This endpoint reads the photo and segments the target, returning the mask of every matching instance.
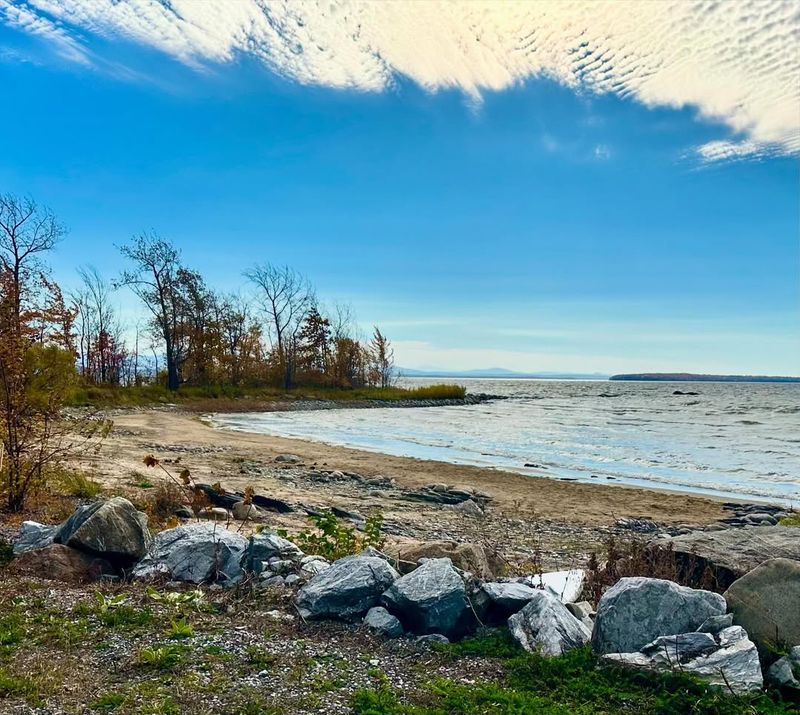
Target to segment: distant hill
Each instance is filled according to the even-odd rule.
[[[627,374],[613,375],[608,379],[618,381],[687,381],[720,382],[800,382],[800,377],[774,376],[728,375],[693,374],[689,373],[643,373],[641,374]]]
[[[450,378],[501,379],[580,379],[601,380],[608,379],[608,375],[600,373],[572,373],[544,372],[532,373],[518,372],[502,368],[477,369],[461,371],[431,370],[421,370],[405,368],[397,368],[398,375],[406,377]]]

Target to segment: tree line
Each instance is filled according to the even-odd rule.
[[[62,409],[71,390],[78,384],[126,387],[161,381],[171,391],[185,385],[273,386],[288,390],[298,385],[344,388],[391,386],[395,367],[391,343],[376,326],[370,339],[360,339],[352,312],[345,305],[324,311],[310,282],[293,268],[266,263],[253,266],[244,273],[251,289],[249,298],[212,289],[200,273],[186,265],[177,246],[155,233],[141,233],[119,248],[127,266],[120,275],[108,279],[91,267],[80,270],[80,288],[66,297],[50,272],[45,258],[67,232],[54,213],[29,198],[0,194],[0,477],[0,491],[9,509],[20,510],[26,494],[78,439],[91,440],[101,423],[63,425]],[[142,325],[125,326],[112,300],[116,290],[128,287],[140,300],[148,317]]]

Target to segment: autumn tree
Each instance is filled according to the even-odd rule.
[[[383,333],[379,330],[378,326],[374,326],[374,332],[368,348],[369,352],[370,368],[370,383],[379,387],[384,388],[391,386],[394,376],[394,351],[390,342]]]
[[[181,277],[184,269],[180,261],[180,254],[173,244],[154,233],[143,233],[133,238],[130,243],[120,248],[122,254],[133,263],[133,268],[123,273],[118,284],[129,287],[142,301],[151,315],[153,329],[163,341],[167,372],[167,385],[169,390],[177,390],[180,383],[179,368],[185,357],[185,337],[182,323],[183,309]]]
[[[294,383],[298,342],[299,335],[310,307],[314,304],[314,293],[307,279],[291,268],[275,266],[271,264],[262,264],[252,268],[244,274],[256,288],[256,297],[260,305],[268,334],[273,343],[273,351],[282,379],[283,388],[289,390]]]
[[[75,376],[72,336],[74,312],[66,306],[60,289],[50,278],[41,257],[55,246],[65,231],[50,210],[29,200],[3,194],[0,198],[0,419],[2,423],[0,427],[0,488],[7,508],[13,511],[21,510],[29,493],[42,481],[46,467],[64,455],[69,445],[65,443],[65,432],[60,429],[62,407]]]

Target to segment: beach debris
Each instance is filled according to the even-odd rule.
[[[381,597],[381,604],[398,617],[406,630],[420,635],[438,633],[450,638],[462,636],[474,628],[475,618],[468,600],[464,580],[449,558],[433,558],[425,560],[415,571],[396,580]]]
[[[481,508],[485,508],[486,503],[492,499],[489,495],[473,489],[469,487],[452,487],[445,484],[430,484],[419,490],[406,492],[404,498],[412,500],[429,502],[447,505],[454,505],[471,499],[478,504]]]
[[[523,609],[508,619],[508,626],[512,636],[528,652],[538,652],[545,656],[555,657],[587,644],[591,637],[591,630],[575,617],[557,597],[545,590],[534,590],[533,597]]]
[[[226,490],[219,485],[211,485],[203,483],[198,483],[193,486],[196,491],[203,493],[214,506],[230,510],[238,503],[244,501],[246,495],[242,492]],[[249,497],[250,502],[258,508],[281,513],[288,513],[296,510],[292,505],[282,500],[252,493]]]
[[[621,579],[602,596],[598,605],[592,639],[593,649],[599,653],[629,653],[638,651],[658,637],[696,631],[710,616],[726,614],[726,600],[718,594],[708,591],[688,588],[667,580],[639,577]]]
[[[377,605],[381,594],[392,585],[399,575],[386,561],[380,558],[368,556],[350,556],[338,560],[309,580],[297,593],[296,602],[299,611],[304,618],[334,618],[350,620],[363,616],[370,608]]]
[[[197,583],[208,583],[219,582],[225,585],[232,585],[239,582],[245,575],[241,565],[248,548],[248,540],[233,531],[212,524],[192,523],[157,533],[149,552],[132,571],[133,579],[151,579],[166,575],[170,580]]]
[[[776,657],[775,649],[787,646],[791,647],[800,644],[800,561],[783,558],[775,558],[766,561],[733,583],[724,595],[736,623],[744,627],[758,647],[762,659],[768,663]]]
[[[730,626],[714,634],[708,633],[690,632],[659,637],[644,646],[637,652],[606,653],[603,658],[616,664],[664,672],[679,672],[691,674],[701,678],[710,684],[740,694],[760,689],[763,685],[763,678],[757,649],[745,630],[739,626]]]
[[[403,626],[399,619],[391,614],[384,608],[380,606],[375,606],[369,610],[364,618],[363,622],[369,629],[389,638],[396,638],[402,636],[404,632]]]

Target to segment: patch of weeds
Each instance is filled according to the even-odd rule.
[[[40,698],[38,685],[32,678],[25,676],[19,676],[0,668],[0,698],[5,698],[16,697],[23,698],[29,701],[38,701]]]
[[[314,691],[324,693],[342,689],[347,685],[347,681],[341,678],[328,678],[321,674],[315,674],[308,682],[308,687]]]
[[[523,651],[506,628],[490,629],[486,628],[480,631],[475,635],[458,642],[450,643],[430,643],[432,649],[449,654],[457,658],[461,657],[512,658],[520,655]]]
[[[100,495],[103,489],[102,485],[88,477],[82,473],[77,471],[59,468],[58,472],[54,477],[53,481],[57,484],[62,492],[67,495],[83,499],[93,499]]]
[[[321,555],[332,561],[359,553],[369,546],[380,549],[385,541],[382,534],[383,518],[380,513],[371,514],[366,520],[363,536],[353,527],[342,524],[331,511],[326,511],[319,515],[309,517],[317,531],[303,531],[293,536],[292,540],[307,554]],[[284,530],[276,530],[279,535],[288,538],[288,533]]]
[[[242,689],[232,711],[236,715],[283,715],[285,711],[279,706],[269,702],[264,695],[254,688],[247,687]]]
[[[789,515],[783,518],[778,522],[780,526],[791,527],[800,527],[800,512]]]
[[[128,605],[124,605],[119,607],[98,615],[99,620],[106,626],[110,628],[121,628],[121,629],[145,626],[152,621],[152,611],[149,609],[139,609]]]
[[[126,697],[120,693],[107,693],[98,697],[89,707],[94,711],[102,713],[110,713],[115,711],[125,703]]]
[[[181,660],[185,652],[185,648],[176,644],[166,644],[168,645],[147,647],[140,650],[139,655],[139,661],[142,665],[159,670],[170,670],[176,666]]]
[[[278,659],[276,656],[268,652],[257,646],[251,646],[246,647],[245,653],[247,660],[247,662],[255,667],[265,670],[274,666]]]
[[[194,629],[192,625],[188,623],[185,618],[180,618],[182,619],[172,621],[168,633],[168,637],[172,640],[181,640],[191,638],[194,634]]]
[[[160,592],[153,588],[149,588],[147,592],[148,597],[155,602],[159,603],[179,611],[189,608],[200,610],[206,606],[203,592],[199,590],[183,591],[168,591]]]

